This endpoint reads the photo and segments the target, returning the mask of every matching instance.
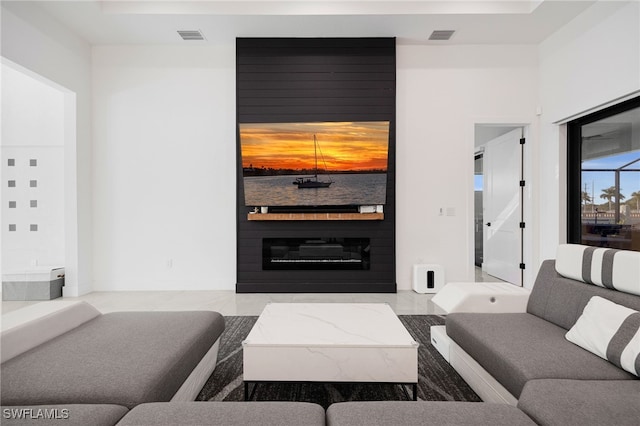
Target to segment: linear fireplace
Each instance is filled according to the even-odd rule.
[[[370,270],[370,238],[264,238],[262,254],[263,270]]]

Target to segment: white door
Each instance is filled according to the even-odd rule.
[[[484,221],[483,264],[482,269],[488,274],[503,280],[521,286],[521,273],[520,269],[521,257],[521,231],[520,186],[522,163],[520,139],[523,131],[520,127],[487,143],[484,152],[484,180],[483,195]]]

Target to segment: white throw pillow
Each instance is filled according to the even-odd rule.
[[[631,373],[640,377],[640,312],[625,307],[598,296],[593,296],[587,304],[582,314],[574,325],[565,335],[566,339]]]

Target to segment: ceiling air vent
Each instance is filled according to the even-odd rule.
[[[205,40],[204,36],[202,34],[199,30],[179,30],[177,31],[181,38],[186,41],[199,40]]]
[[[436,30],[432,32],[433,33],[429,36],[429,40],[442,41],[446,41],[450,39],[455,32],[455,30]]]

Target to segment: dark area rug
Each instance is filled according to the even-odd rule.
[[[436,315],[400,315],[400,319],[414,339],[420,344],[418,351],[418,400],[431,401],[482,401],[430,343],[430,325],[444,325],[444,317]],[[283,383],[264,383],[257,386],[253,400],[272,401],[278,400],[315,402],[326,408],[334,402],[376,400],[406,400],[407,397],[401,385],[363,383],[365,384]],[[198,396],[199,401],[241,401],[245,398],[242,374],[242,343],[257,320],[257,316],[225,316],[226,327],[222,337],[216,368]]]

